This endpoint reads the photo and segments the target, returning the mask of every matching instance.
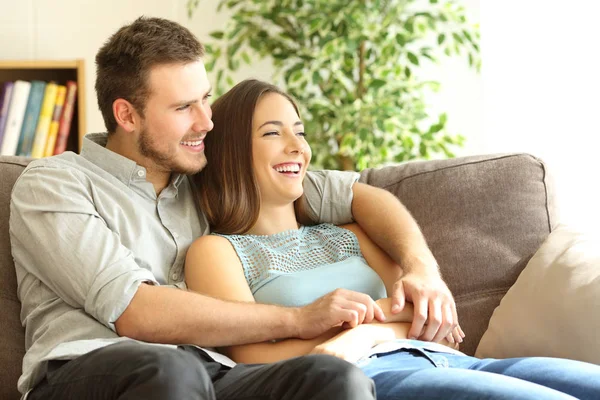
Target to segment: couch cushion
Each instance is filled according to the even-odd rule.
[[[525,154],[510,155],[476,156],[425,162],[411,162],[400,165],[362,171],[361,181],[384,188],[396,195],[414,216],[439,264],[444,278],[455,296],[461,325],[467,336],[460,350],[473,355],[494,309],[551,230],[556,220],[551,182],[547,179],[546,168],[540,160]]]
[[[27,164],[29,160],[21,157],[0,157],[0,300],[0,399],[16,399],[20,397],[17,391],[17,380],[21,373],[22,359],[25,351],[24,330],[20,321],[20,305],[16,292],[17,286],[14,266],[10,248],[9,231],[9,212],[10,196],[13,184]]]
[[[477,349],[477,356],[501,358],[529,356],[538,356],[568,358],[600,364],[600,348],[598,344],[598,334],[600,327],[600,236],[578,232],[567,227],[560,227],[553,231],[523,271],[494,312],[487,329]]]

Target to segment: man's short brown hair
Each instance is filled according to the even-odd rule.
[[[150,94],[148,79],[150,71],[154,66],[168,64],[188,63],[198,61],[204,54],[204,48],[195,36],[186,28],[175,22],[160,18],[140,17],[131,24],[124,26],[111,36],[98,52],[96,56],[97,71],[95,88],[99,107],[104,119],[106,128],[109,133],[114,133],[117,127],[117,123],[113,114],[112,105],[116,99],[122,98],[130,102],[143,117],[147,100]]]

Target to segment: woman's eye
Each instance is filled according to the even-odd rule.
[[[307,136],[305,132],[297,132],[297,136],[298,135],[305,137]]]
[[[278,132],[274,131],[269,132],[264,133],[263,137],[264,136],[267,136],[278,135]]]

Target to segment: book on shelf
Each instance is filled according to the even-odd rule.
[[[23,80],[18,80],[14,82],[13,91],[8,111],[0,155],[16,155],[17,148],[23,122],[29,94],[31,86],[31,83]]]
[[[33,80],[35,81],[31,81],[31,87],[25,112],[24,119],[17,148],[17,154],[21,156],[31,156],[32,147],[42,104],[46,83],[42,81]]]
[[[66,150],[68,137],[71,130],[72,119],[75,107],[75,103],[77,92],[77,83],[73,81],[66,82],[67,92],[65,101],[60,119],[58,132],[56,140],[56,144],[54,150],[54,155],[60,154]]]
[[[51,82],[46,85],[44,96],[36,130],[33,145],[31,152],[31,157],[36,158],[43,158],[51,122],[56,101],[58,86],[55,82]]]
[[[2,86],[2,90],[0,93],[0,150],[2,147],[2,141],[4,134],[4,128],[6,124],[6,120],[13,89],[14,83],[12,82],[5,82]]]
[[[45,157],[52,156],[54,153],[55,146],[59,128],[60,119],[63,107],[65,101],[67,88],[63,85],[58,85],[56,100],[48,135],[43,156]]]

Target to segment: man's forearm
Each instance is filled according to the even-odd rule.
[[[405,272],[410,272],[439,275],[436,260],[429,249],[417,223],[407,210],[395,196],[385,190],[358,183],[353,186],[354,198],[352,205],[352,211],[354,218],[371,239],[396,261]]]
[[[229,302],[178,289],[142,284],[128,307],[115,324],[118,334],[147,342],[174,344],[194,344],[207,347],[215,347],[259,342],[296,336],[296,326],[295,309],[262,304]]]

